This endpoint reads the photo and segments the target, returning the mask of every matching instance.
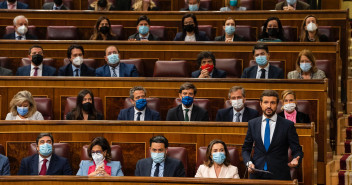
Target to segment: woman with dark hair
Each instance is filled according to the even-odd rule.
[[[238,170],[238,168],[230,164],[230,162],[229,153],[226,145],[222,140],[216,139],[211,141],[207,148],[205,162],[204,160],[204,164],[200,165],[195,176],[195,177],[212,178],[230,178],[239,179]]]
[[[70,112],[66,115],[66,120],[103,120],[103,115],[96,111],[98,110],[95,109],[94,100],[94,96],[92,92],[90,90],[84,89],[85,90],[81,90],[77,96],[76,105],[76,107]]]
[[[318,28],[318,21],[316,17],[312,15],[307,15],[309,16],[306,16],[302,23],[301,28],[300,42],[328,42],[329,40],[327,36],[319,33]]]
[[[174,40],[175,41],[209,41],[209,39],[205,32],[201,31],[198,30],[198,23],[195,15],[191,13],[188,13],[184,15],[182,19],[182,32],[178,32],[175,37]]]
[[[294,91],[290,90],[286,90],[281,93],[282,108],[280,109],[284,110],[278,114],[280,116],[295,123],[311,123],[309,115],[306,114],[298,111],[296,110],[297,104],[295,93]]]
[[[280,42],[284,41],[284,37],[283,33],[284,33],[282,25],[280,20],[276,17],[269,17],[264,23],[262,32],[259,38],[259,41],[262,42]]]
[[[88,155],[91,160],[83,160],[81,161],[79,170],[76,175],[79,176],[124,176],[122,171],[121,169],[121,165],[119,161],[111,161],[112,157],[111,152],[111,148],[107,140],[103,137],[97,137],[92,140],[92,141],[88,148]]]
[[[90,40],[117,40],[116,35],[112,33],[111,25],[110,21],[107,17],[103,17],[103,16],[98,19],[94,28],[94,32],[90,38]]]

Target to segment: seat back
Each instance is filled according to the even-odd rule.
[[[214,37],[212,33],[212,25],[198,25],[198,30],[200,31],[204,31],[210,40],[214,40]]]
[[[0,146],[0,154],[5,155],[6,154],[5,151],[4,147],[1,143]]]
[[[70,157],[70,151],[69,144],[67,143],[54,143],[53,145],[53,149],[55,154],[61,157],[63,157],[67,159]],[[30,156],[38,153],[36,147],[37,147],[36,143],[31,143],[29,148],[28,155]]]
[[[243,69],[242,64],[242,60],[236,59],[232,58],[234,59],[216,59],[216,68],[222,70],[226,72],[226,77],[229,78],[241,78],[241,74]]]
[[[47,29],[47,37],[46,35],[47,40],[79,40],[78,31],[77,27],[75,26],[48,26]]]
[[[297,29],[292,27],[293,26],[282,26],[284,31],[284,35],[285,41],[292,41],[294,42],[298,40],[297,37]]]
[[[73,0],[63,0],[63,2],[64,6],[65,6],[71,10],[73,10]],[[51,2],[53,2],[53,0],[44,0],[44,3]]]
[[[94,69],[98,68],[99,66],[99,61],[95,59],[83,59],[83,63],[89,67],[93,68]],[[69,64],[71,63],[69,59],[67,58],[65,58],[63,64],[64,66]]]
[[[259,115],[262,115],[262,110],[260,105],[260,101],[258,100],[251,100],[247,99],[245,102],[245,106],[247,107],[258,111]],[[229,100],[225,101],[224,106],[224,108],[227,108],[232,107],[231,102],[232,101]]]
[[[7,57],[0,57],[0,67],[7,68],[7,69],[11,69],[11,65],[13,61],[13,60]]]
[[[230,161],[231,165],[238,167],[240,161],[239,154],[238,150],[234,147],[227,146],[227,148],[229,152]],[[203,146],[205,147],[199,147],[197,152],[197,156],[196,169],[198,169],[201,164],[203,164],[206,159],[206,153],[207,147]]]
[[[243,38],[247,41],[255,41],[257,40],[256,37],[255,29],[252,29],[251,26],[247,25],[236,25],[235,34],[239,35],[240,36],[245,37]],[[242,4],[242,1],[241,2]]]
[[[67,97],[66,102],[65,108],[64,111],[64,118],[66,121],[66,117],[67,113],[69,113],[72,109],[76,107],[76,103],[77,97]],[[99,112],[103,114],[103,106],[102,99],[99,97],[94,97],[94,99],[95,109]]]
[[[122,168],[124,165],[124,161],[122,152],[122,148],[118,145],[111,145],[111,153],[112,161],[120,161]],[[84,145],[81,150],[81,160],[91,160],[88,155],[88,151],[89,145]]]
[[[50,66],[55,68],[55,59],[51,58],[44,58],[43,61],[43,65],[45,65]],[[26,66],[31,64],[31,60],[28,58],[22,58],[21,63],[20,61],[20,66]]]
[[[333,27],[331,26],[319,26],[318,29],[319,33],[327,36],[328,37],[328,41],[331,42],[337,42],[335,41],[339,40],[339,38],[338,33],[335,33]]]
[[[153,78],[154,77],[189,77],[189,68],[187,63],[185,62],[187,61],[156,61],[154,68]]]
[[[132,64],[136,66],[139,76],[142,77],[144,76],[144,68],[143,61],[140,59],[123,59],[119,61],[122,63],[128,64]]]
[[[165,41],[166,39],[166,33],[165,26],[150,26],[150,33],[160,38],[161,41]]]
[[[147,102],[147,104],[148,108],[149,108],[158,112],[160,112],[160,99],[158,98],[146,98]],[[134,105],[131,103],[131,99],[130,98],[126,98],[124,102],[124,109],[128,108]]]
[[[256,0],[241,0],[240,3],[241,8],[242,7],[246,7],[246,10],[254,10],[255,4],[254,5],[255,1]]]
[[[35,101],[37,106],[37,110],[41,113],[44,118],[44,120],[53,120],[54,118],[53,110],[52,106],[52,102],[50,98],[36,97],[35,96],[34,101]]]
[[[335,63],[330,60],[316,60],[316,67],[321,70],[325,72],[326,77],[330,79],[333,79],[333,75],[335,72],[335,66],[331,64]]]
[[[111,25],[111,29],[112,31],[116,36],[118,40],[122,40],[124,39],[123,36],[124,31],[123,33],[124,28],[123,25]]]
[[[37,36],[36,28],[37,27],[33,25],[29,25],[28,28],[28,33],[32,35]],[[6,26],[6,34],[9,34],[14,32],[15,30],[14,26]]]

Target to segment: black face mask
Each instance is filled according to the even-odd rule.
[[[82,107],[85,112],[90,113],[92,112],[92,103],[88,102],[83,104],[82,103]]]
[[[271,37],[277,37],[279,32],[279,29],[277,28],[268,28],[268,35]]]
[[[184,25],[184,30],[187,32],[193,32],[195,29],[195,25]]]
[[[109,31],[110,30],[108,26],[102,26],[104,27],[100,27],[99,31],[103,34],[107,34]]]
[[[58,6],[60,6],[61,5],[63,1],[61,0],[54,0],[54,3]]]
[[[35,54],[37,55],[33,55],[32,58],[32,62],[37,66],[39,66],[43,61],[43,56],[39,54]]]
[[[13,3],[17,1],[15,0],[8,0],[9,3]]]

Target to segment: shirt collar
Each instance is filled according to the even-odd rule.
[[[265,71],[268,72],[269,70],[270,63],[268,61],[268,65],[264,68],[263,69],[267,70]],[[261,69],[258,65],[258,67],[257,71],[260,72],[262,68]]]
[[[63,2],[60,6],[56,6],[55,2],[53,8],[53,9],[57,8],[60,9],[61,9],[62,5],[63,7]]]
[[[40,66],[34,66],[32,63],[31,65],[31,70],[35,69],[34,68],[34,67],[38,67],[38,69],[42,70],[43,68],[43,64],[38,65]]]
[[[158,167],[162,167],[163,168],[165,163],[165,159],[163,162],[159,163],[161,165]],[[153,160],[152,167],[155,167],[157,163],[156,164]]]
[[[148,39],[150,34],[148,32],[147,36],[143,37],[140,33],[139,35],[140,39],[144,38]]]
[[[239,111],[239,113],[241,113],[242,117],[244,112],[245,107],[243,106],[242,110]],[[236,114],[238,111],[237,111],[233,108],[234,112],[233,110],[233,113],[235,116]]]
[[[23,37],[21,38],[26,38],[26,34],[24,35],[22,35],[18,34],[15,30],[15,39],[19,36]]]
[[[13,4],[16,8],[17,10],[17,1]],[[7,0],[7,6],[9,7],[10,4]]]
[[[182,110],[185,111],[185,109],[189,109],[189,111],[192,111],[193,107],[193,102],[192,105],[188,108],[186,108],[182,103]]]
[[[270,118],[268,119],[272,120],[270,121],[277,122],[277,114],[276,113]],[[267,117],[263,114],[262,118],[262,122],[266,120]]]
[[[45,159],[49,160],[46,162],[50,162],[52,155],[48,156],[50,157],[44,158],[40,155],[39,156],[39,162],[41,162]]]
[[[136,109],[136,107],[134,107],[134,112],[135,116],[138,112],[142,112],[143,115],[145,115],[146,108],[145,106],[144,110],[140,111],[141,110]]]
[[[80,65],[78,68],[72,64],[72,68],[74,72],[76,70],[74,69],[79,69],[80,71],[81,67]]]

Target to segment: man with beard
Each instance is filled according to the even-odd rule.
[[[295,128],[294,123],[279,116],[277,116],[276,111],[279,100],[279,97],[277,92],[273,90],[266,90],[261,94],[260,101],[260,105],[263,112],[263,116],[253,119],[248,122],[248,130],[242,149],[242,155],[244,163],[247,165],[251,180],[252,179],[266,179],[287,180],[291,180],[290,172],[290,168],[299,166],[303,157],[302,149],[299,143],[299,139]],[[288,161],[288,147],[292,150],[293,161]],[[255,170],[256,169],[272,172],[270,173],[260,172]],[[250,157],[253,149],[254,153],[252,158]]]
[[[48,2],[43,5],[43,9],[46,10],[69,10],[69,8],[68,8],[64,5],[62,0],[54,0],[54,2]]]

